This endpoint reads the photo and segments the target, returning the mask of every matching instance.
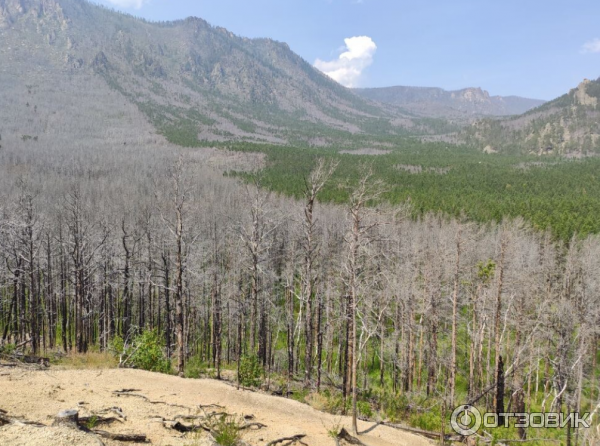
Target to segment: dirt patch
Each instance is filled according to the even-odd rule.
[[[99,443],[91,436],[85,433],[64,427],[52,427],[42,428],[30,426],[14,426],[5,426],[0,428],[0,439],[3,445],[22,446],[98,446]]]
[[[28,371],[16,369],[0,376],[0,407],[11,415],[50,426],[56,414],[63,409],[78,409],[81,416],[97,413],[112,407],[119,407],[126,416],[126,420],[101,428],[116,433],[142,433],[147,435],[152,444],[165,445],[208,445],[208,440],[201,434],[183,434],[165,427],[162,420],[172,420],[178,416],[202,413],[197,406],[216,404],[223,406],[228,413],[240,415],[254,415],[254,420],[268,426],[264,429],[243,431],[242,439],[250,445],[263,446],[276,439],[301,434],[307,434],[303,441],[310,446],[333,446],[335,442],[328,433],[336,424],[351,429],[349,417],[338,417],[318,411],[305,404],[256,392],[238,390],[228,384],[213,380],[193,380],[135,370],[68,370]],[[0,445],[92,445],[97,444],[91,435],[63,428],[8,425],[0,428]],[[432,445],[426,439],[385,426],[379,426],[360,437],[367,446],[419,446]],[[136,393],[147,398],[119,396],[113,392],[122,389],[136,389]],[[368,430],[374,423],[359,422],[359,430]],[[105,445],[125,444],[103,439]]]
[[[393,167],[398,170],[407,172],[413,174],[429,173],[434,174],[441,175],[445,175],[449,173],[451,169],[450,167],[425,167],[418,165],[396,165]]]

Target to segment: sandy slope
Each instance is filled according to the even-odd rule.
[[[337,422],[349,427],[350,421],[347,417],[342,418],[319,412],[308,406],[295,401],[254,392],[238,390],[224,383],[212,380],[193,380],[135,370],[69,370],[27,371],[17,369],[10,371],[3,370],[0,376],[0,408],[13,415],[50,425],[53,418],[60,410],[78,407],[82,416],[113,406],[119,406],[128,417],[125,423],[104,428],[114,432],[147,434],[153,445],[204,445],[207,441],[199,437],[186,436],[165,428],[159,418],[171,419],[179,414],[197,413],[197,405],[218,404],[226,407],[227,412],[242,415],[253,414],[259,422],[268,425],[266,429],[244,433],[243,439],[248,443],[256,446],[265,445],[274,439],[302,433],[306,434],[305,442],[311,446],[333,446],[335,441],[326,434]],[[96,445],[95,439],[88,435],[67,429],[6,426],[0,428],[0,445]],[[360,437],[367,446],[408,446],[431,445],[426,439],[383,426],[379,426]],[[186,406],[191,410],[160,404],[152,404],[140,398],[114,396],[113,391],[133,387],[151,400]],[[372,424],[360,423],[359,429],[368,429]],[[116,444],[105,440],[106,445]]]

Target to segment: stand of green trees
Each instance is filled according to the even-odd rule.
[[[343,203],[348,199],[347,189],[338,184],[356,184],[360,174],[360,166],[366,163],[373,167],[374,176],[387,186],[382,198],[394,204],[410,201],[415,217],[432,211],[454,216],[464,216],[479,223],[498,222],[505,217],[523,217],[539,230],[551,230],[555,237],[568,241],[575,234],[582,237],[600,232],[600,159],[567,160],[563,158],[493,154],[487,155],[471,148],[440,143],[425,143],[407,138],[383,155],[357,155],[331,150],[269,146],[244,143],[226,145],[230,150],[257,151],[267,154],[267,166],[258,173],[262,184],[271,190],[299,198],[306,177],[319,156],[339,160],[339,166],[330,185],[323,190],[319,198],[326,202]],[[240,174],[249,179],[250,174]]]

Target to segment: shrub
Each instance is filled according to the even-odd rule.
[[[194,357],[186,362],[184,374],[186,378],[190,378],[197,379],[207,374],[207,368],[205,363],[198,357]]]
[[[240,438],[240,433],[243,422],[234,415],[223,414],[210,423],[211,430],[217,444],[221,446],[234,446],[238,445]]]
[[[16,345],[14,344],[8,343],[10,344],[0,345],[0,354],[9,355],[13,354],[16,348]]]
[[[155,330],[150,331],[146,331],[135,337],[134,341],[132,346],[123,353],[125,357],[129,356],[129,362],[136,368],[155,372],[166,373],[171,373],[172,369],[170,361],[166,357],[164,353],[164,346],[161,338]]]
[[[328,391],[323,394],[327,397],[326,410],[328,412],[336,414],[340,413],[344,411],[344,400],[343,396],[341,392],[333,392],[331,395]],[[350,409],[350,399],[346,403],[346,410]]]
[[[411,415],[410,420],[410,424],[419,428],[426,430],[433,431],[437,431],[440,429],[442,420],[440,415],[433,410],[425,412]]]
[[[109,351],[116,357],[118,357],[124,353],[125,347],[124,341],[122,337],[120,336],[116,336],[110,341],[109,346]]]
[[[239,369],[239,374],[238,379],[240,383],[244,386],[249,387],[259,387],[262,381],[261,378],[263,374],[263,370],[260,364],[258,357],[253,355],[254,356],[245,356],[241,358]]]
[[[302,389],[294,390],[291,396],[292,399],[299,402],[304,403],[306,402],[306,399],[309,395],[309,390],[304,388]]]
[[[341,430],[343,426],[342,423],[341,418],[337,420],[327,429],[328,436],[334,439],[337,439]]]
[[[371,418],[373,415],[373,411],[369,402],[365,401],[357,401],[357,409],[360,416],[367,418]]]
[[[94,415],[90,417],[86,424],[87,429],[94,429],[98,424],[99,420],[98,416]]]
[[[378,399],[381,405],[381,408],[386,417],[393,421],[398,421],[404,418],[408,412],[409,402],[406,394],[399,394],[391,392],[382,391],[378,393]]]

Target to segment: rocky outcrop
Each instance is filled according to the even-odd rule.
[[[92,63],[92,67],[96,72],[100,74],[104,74],[108,73],[110,66],[107,58],[104,52],[100,51],[95,57]]]
[[[483,90],[480,88],[469,88],[461,90],[455,92],[451,92],[452,99],[456,99],[460,101],[469,103],[478,104],[491,104],[492,101],[488,92]]]
[[[22,15],[25,11],[24,7],[21,0],[0,0],[0,29],[5,29],[11,26],[19,15]]]
[[[0,0],[0,29],[5,29],[13,25],[22,19],[29,20],[35,23],[38,33],[44,33],[47,39],[50,34],[45,32],[45,28],[51,28],[53,32],[66,30],[68,26],[68,21],[60,4],[57,0]]]
[[[600,153],[600,80],[590,80],[586,79],[568,93],[528,113],[518,116],[501,119],[482,119],[463,130],[462,135],[466,142],[480,147],[489,145],[501,150],[508,150],[540,155],[562,155],[579,154],[583,156]]]
[[[598,107],[598,98],[590,96],[586,90],[592,85],[592,81],[588,80],[589,79],[584,79],[573,92],[577,104],[585,106]]]

